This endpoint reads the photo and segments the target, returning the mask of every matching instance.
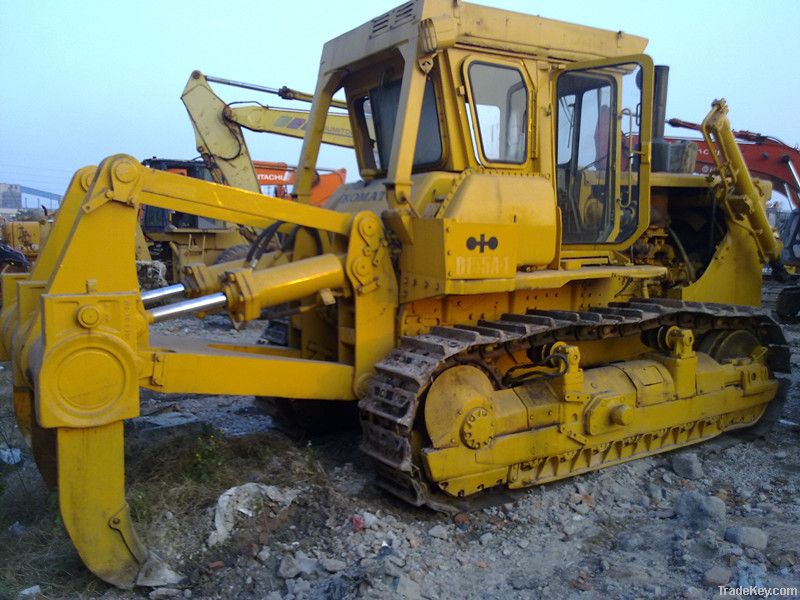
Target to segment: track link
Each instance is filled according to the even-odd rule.
[[[485,364],[485,359],[497,355],[541,346],[558,341],[594,340],[639,335],[667,326],[675,325],[693,330],[697,336],[709,331],[743,329],[751,331],[768,350],[767,364],[774,372],[789,373],[789,348],[779,325],[766,313],[753,307],[662,299],[642,299],[592,309],[586,312],[529,310],[526,314],[505,314],[497,321],[481,321],[475,326],[434,327],[426,334],[401,338],[399,346],[376,366],[376,374],[367,394],[359,403],[362,432],[361,449],[377,463],[379,485],[413,505],[429,505],[438,510],[449,503],[442,494],[432,492],[414,458],[413,428],[422,399],[429,385],[439,373],[452,366],[465,363]]]

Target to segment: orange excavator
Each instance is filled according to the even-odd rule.
[[[142,264],[141,280],[149,287],[159,282],[163,278],[165,282],[177,281],[184,267],[195,262],[211,264],[233,260],[245,255],[255,235],[236,224],[200,217],[196,215],[149,206],[145,206],[141,219],[141,230],[144,238],[137,250],[137,257]],[[283,162],[252,161],[261,192],[274,197],[289,198],[290,187],[294,185],[296,168]],[[208,181],[216,181],[213,170],[202,160],[178,160],[153,157],[141,162],[147,167]],[[323,205],[327,199],[346,179],[346,169],[320,169],[316,170],[311,196],[312,204]],[[154,263],[162,263],[163,267],[154,267],[160,272],[153,272]]]
[[[753,176],[770,181],[774,190],[786,196],[795,209],[800,209],[800,150],[785,143],[774,137],[744,130],[734,130],[733,132],[749,170]],[[696,173],[710,173],[715,169],[714,157],[703,139],[691,139],[698,147],[695,169]],[[670,126],[700,131],[700,125],[674,118],[668,121]],[[685,138],[667,137],[666,142],[674,142]]]
[[[257,178],[264,194],[270,195],[281,198],[290,198],[290,189],[294,185],[298,167],[284,163],[260,161],[252,161],[255,169]],[[327,200],[336,189],[345,183],[347,173],[345,168],[333,169],[317,168],[311,194],[311,203],[320,207]]]

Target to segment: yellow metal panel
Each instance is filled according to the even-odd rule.
[[[351,216],[313,206],[282,199],[269,197],[257,193],[212,183],[167,172],[142,168],[142,190],[139,201],[145,204],[256,227],[265,227],[276,219],[345,235],[349,230]]]
[[[513,277],[517,269],[517,259],[519,229],[516,225],[489,223],[469,223],[444,220],[444,232],[445,267],[447,278],[481,280]]]
[[[161,392],[271,396],[290,398],[329,400],[354,400],[353,386],[353,366],[329,362],[229,352],[218,349],[185,347],[177,340],[167,347],[156,351],[150,359],[154,364],[154,373],[150,379],[141,381],[141,385]]]
[[[699,279],[687,286],[672,290],[673,295],[684,300],[729,303],[757,306],[761,305],[762,266],[753,240],[744,228],[733,226],[719,245],[710,264]]]
[[[559,241],[557,235],[558,230],[555,192],[552,182],[543,177],[493,173],[474,173],[466,176],[449,199],[444,202],[437,216],[462,223],[481,223],[490,226],[504,224],[512,228],[515,234],[507,239],[499,238],[505,253],[509,252],[508,248],[512,243],[514,247],[513,271],[520,265],[541,267],[551,264],[556,255]],[[487,273],[488,277],[502,277],[511,275],[494,275]],[[459,276],[454,271],[453,278],[470,278]]]

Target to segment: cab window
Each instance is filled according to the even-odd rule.
[[[563,242],[577,244],[622,243],[636,233],[639,220],[639,137],[641,121],[642,93],[641,89],[642,67],[638,62],[583,69],[569,70],[559,76],[557,84],[557,134],[556,147],[557,169],[557,195],[563,221]]]
[[[371,88],[368,94],[355,101],[356,120],[366,131],[362,132],[371,146],[373,155],[365,160],[365,164],[374,164],[379,171],[386,171],[390,162],[395,123],[399,105],[402,80],[397,79],[382,85]],[[442,157],[442,143],[433,82],[428,78],[425,87],[414,155],[413,170],[421,169],[438,164]]]
[[[481,62],[472,62],[467,69],[474,113],[471,120],[478,122],[473,124],[473,130],[477,129],[479,142],[483,157],[486,161],[519,164],[525,162],[527,145],[528,91],[520,71],[513,67]]]

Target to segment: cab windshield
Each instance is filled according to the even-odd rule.
[[[401,87],[401,80],[397,79],[386,84],[371,88],[366,95],[355,101],[356,117],[363,137],[371,148],[372,156],[361,157],[364,164],[385,172],[390,162],[395,124],[399,106]],[[442,142],[433,83],[429,78],[425,86],[419,126],[416,141],[413,165],[413,170],[422,170],[427,167],[431,167],[439,163],[442,157]]]

